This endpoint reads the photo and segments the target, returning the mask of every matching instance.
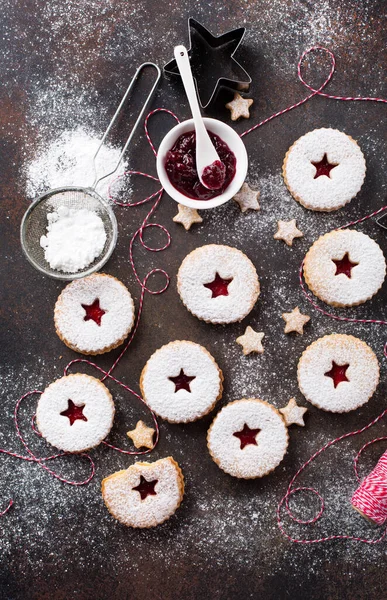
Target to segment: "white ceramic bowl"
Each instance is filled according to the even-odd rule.
[[[170,181],[165,169],[165,164],[167,152],[171,149],[180,135],[194,129],[193,119],[187,120],[177,125],[169,131],[162,141],[158,150],[156,166],[159,179],[166,192],[177,202],[186,206],[197,209],[208,209],[216,207],[223,204],[232,198],[240,189],[246,177],[248,165],[248,161],[246,149],[242,140],[238,134],[228,125],[218,120],[209,118],[204,118],[204,122],[208,130],[217,135],[226,143],[235,155],[236,159],[236,172],[232,181],[223,193],[210,200],[197,200],[189,198],[177,190]]]

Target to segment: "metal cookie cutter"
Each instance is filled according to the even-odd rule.
[[[227,32],[219,36],[215,36],[191,16],[188,20],[189,34],[189,43],[190,47],[188,53],[190,57],[191,67],[201,107],[206,108],[211,104],[222,87],[235,91],[248,91],[252,80],[243,67],[235,60],[234,56],[245,35],[245,26]],[[177,65],[175,60],[171,60],[164,67],[164,72],[168,75],[180,77]]]

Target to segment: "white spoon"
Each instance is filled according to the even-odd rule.
[[[174,47],[174,55],[182,79],[194,122],[196,135],[196,166],[200,182],[208,189],[220,189],[225,182],[226,169],[224,164],[220,159],[218,154],[211,140],[203,121],[198,101],[187,50],[183,45]]]

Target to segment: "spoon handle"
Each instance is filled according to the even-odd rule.
[[[182,45],[174,47],[174,54],[177,65],[178,66],[192,114],[195,122],[195,127],[201,127],[205,130],[197,97],[197,94],[191,70],[187,49]]]

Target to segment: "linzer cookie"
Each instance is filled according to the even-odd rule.
[[[110,392],[102,382],[95,378],[84,374],[75,374],[63,377],[53,382],[45,389],[38,402],[36,414],[37,427],[44,438],[55,447],[67,452],[82,452],[93,448],[102,442],[110,431],[113,423],[115,408]]]
[[[229,246],[211,244],[198,248],[189,254],[183,261],[178,271],[177,286],[180,297],[187,309],[198,318],[210,323],[223,324],[241,321],[253,308],[258,298],[260,291],[259,281],[256,270],[252,262],[241,251]]]
[[[134,304],[131,296],[124,284],[114,277],[104,274],[93,274],[82,279],[74,280],[64,288],[55,305],[54,318],[56,331],[61,340],[70,348],[83,354],[94,355],[105,353],[122,344],[131,330],[134,322]]]
[[[102,497],[111,515],[126,526],[138,528],[149,528],[161,524],[172,516],[180,505],[184,495],[184,479],[181,469],[171,456],[152,463],[138,462],[132,465],[128,469],[119,471],[109,476],[102,481]]]
[[[331,334],[318,339],[305,349],[298,363],[298,383],[300,390],[307,400],[319,408],[332,412],[343,413],[356,409],[366,403],[372,396],[375,391],[379,381],[379,366],[377,358],[371,348],[363,341],[351,335],[337,334]]]
[[[378,292],[384,281],[386,272],[386,262],[382,251],[377,243],[365,234],[354,230],[345,229],[332,231],[319,238],[311,247],[305,256],[303,269],[305,281],[310,289],[319,299],[333,306],[346,307],[358,305],[366,301]]]
[[[141,374],[140,385],[142,396],[152,411],[162,418],[174,423],[183,423],[197,420],[210,412],[222,395],[223,385],[222,387],[223,376],[222,372],[209,352],[203,347],[190,341],[174,341],[160,348],[150,357]]]
[[[339,130],[322,128],[311,131],[297,140],[290,148],[285,157],[283,165],[283,176],[287,187],[294,198],[306,208],[317,211],[332,211],[341,208],[355,197],[361,188],[366,174],[366,163],[362,152],[354,139]]]
[[[208,432],[207,439],[210,455],[219,467],[227,473],[235,477],[248,479],[261,477],[273,471],[282,460],[286,452],[288,444],[288,432],[285,421],[277,409],[268,403],[258,399],[251,398],[235,401],[225,406],[215,418]]]

